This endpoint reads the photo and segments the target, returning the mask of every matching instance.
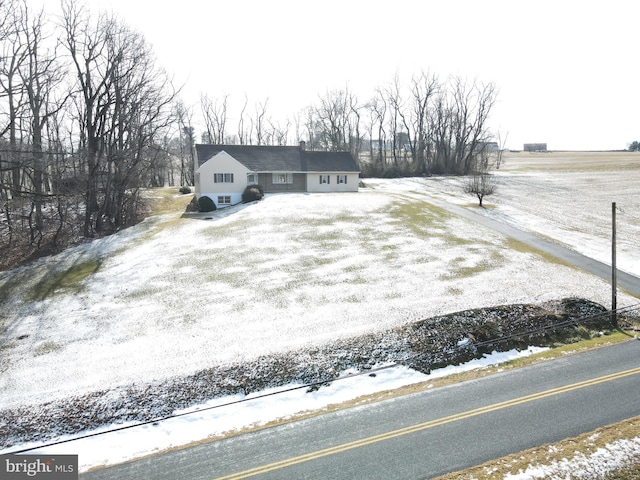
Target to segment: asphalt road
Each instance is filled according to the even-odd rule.
[[[441,208],[492,229],[575,266],[604,279],[610,281],[612,276],[611,266],[588,257],[562,245],[516,228],[503,222],[497,221],[474,212],[468,209],[435,199],[429,198],[429,202]],[[620,270],[618,264],[617,275],[617,286],[640,298],[640,278]]]
[[[182,480],[259,478],[264,479],[396,479],[425,479],[472,466],[512,453],[577,435],[640,414],[640,341],[632,341],[474,380],[381,402],[331,413],[219,441],[204,444],[81,475],[81,479],[178,479]]]

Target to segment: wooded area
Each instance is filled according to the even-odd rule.
[[[202,92],[198,107],[185,105],[180,98],[180,87],[173,84],[171,76],[156,61],[153,50],[142,35],[109,13],[93,14],[77,0],[62,0],[60,17],[31,9],[26,0],[0,0],[0,252],[0,269],[92,237],[109,234],[136,222],[147,213],[139,195],[144,187],[192,185],[195,142],[265,145],[296,145],[304,139],[309,150],[350,151],[359,162],[364,176],[427,175],[433,173],[468,174],[487,162],[491,137],[486,124],[496,99],[496,86],[452,78],[442,81],[433,74],[424,72],[413,76],[407,86],[396,77],[363,102],[348,88],[319,95],[315,102],[283,121],[272,119],[268,98],[251,106],[246,96],[240,112],[229,113],[228,95],[211,96]],[[198,139],[195,125],[203,125]]]
[[[192,182],[192,127],[186,125],[169,75],[156,65],[151,48],[142,36],[117,19],[105,14],[93,18],[73,0],[63,1],[61,18],[47,18],[43,11],[33,12],[24,0],[1,0],[0,5],[0,165],[1,245],[4,251],[2,264],[8,262],[7,256],[28,255],[41,250],[50,251],[83,238],[110,233],[135,222],[144,212],[140,199],[140,188]]]

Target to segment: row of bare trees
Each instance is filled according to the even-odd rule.
[[[246,99],[240,113],[236,132],[229,126],[228,95],[216,100],[203,94],[201,104],[205,128],[202,139],[206,143],[227,143],[269,145],[284,145],[292,139],[290,129],[294,129],[294,142],[305,139],[309,148],[314,150],[349,151],[360,161],[363,171],[371,175],[389,175],[443,173],[466,174],[477,168],[477,162],[485,162],[495,142],[487,124],[497,96],[496,88],[493,83],[484,84],[455,77],[442,81],[434,74],[422,72],[405,84],[397,76],[384,87],[377,88],[371,97],[361,102],[349,88],[328,91],[291,120],[282,125],[274,122],[268,112],[268,100],[255,104],[255,112],[248,112]]]
[[[228,108],[229,95],[225,94],[219,99],[213,99],[206,93],[202,93],[200,99],[200,105],[204,129],[201,136],[202,143],[219,144],[262,145],[286,145],[291,141],[299,140],[290,138],[291,123],[287,118],[283,124],[279,121],[275,120],[269,112],[269,99],[254,104],[252,112],[249,106],[249,99],[245,96],[238,119],[236,131],[230,124],[230,118]]]
[[[61,236],[92,236],[116,230],[133,222],[140,214],[139,190],[145,186],[164,185],[176,169],[167,164],[180,157],[186,163],[180,170],[180,182],[192,182],[192,166],[188,163],[194,138],[190,116],[176,104],[176,92],[168,75],[156,65],[151,49],[142,36],[112,15],[99,14],[95,17],[74,0],[63,0],[61,18],[46,16],[43,10],[33,11],[25,0],[0,0],[0,175],[0,233],[3,246],[26,241],[36,248],[44,244],[55,246]],[[172,151],[183,151],[183,155],[171,155]]]
[[[474,170],[478,162],[486,161],[493,139],[487,124],[497,93],[494,84],[471,83],[455,76],[442,83],[434,74],[423,72],[412,77],[407,86],[397,76],[387,86],[378,88],[368,101],[361,104],[349,89],[329,92],[315,105],[308,109],[306,125],[311,145],[316,148],[331,150],[348,150],[361,161],[362,168],[370,174],[383,175],[445,173],[466,174]]]

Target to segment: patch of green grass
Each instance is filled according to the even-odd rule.
[[[262,289],[260,293],[261,297],[272,304],[277,308],[287,308],[294,299],[293,296],[295,292],[299,291],[301,283],[299,279],[292,279],[283,284]],[[298,295],[296,300],[300,300],[300,296]]]
[[[329,230],[327,231],[314,233],[308,236],[308,239],[313,241],[321,246],[325,246],[328,244],[334,244],[339,241],[342,237],[341,232],[334,230]]]
[[[362,298],[354,294],[353,294],[343,299],[343,301],[351,303],[360,303],[362,302]]]
[[[353,264],[344,268],[344,272],[347,273],[352,273],[359,272],[366,268],[366,266],[361,264]]]
[[[468,278],[478,274],[493,270],[493,269],[502,265],[502,258],[498,252],[492,252],[488,258],[483,258],[474,264],[472,265],[463,265],[461,264],[467,260],[462,257],[457,257],[449,262],[448,272],[441,275],[439,279],[446,280],[450,280],[462,278]]]
[[[398,248],[397,245],[391,244],[385,244],[380,247],[380,252],[383,254],[383,258],[386,262],[390,262],[397,259],[399,256]]]
[[[363,219],[358,215],[347,212],[342,212],[338,214],[331,217],[332,223],[338,222],[342,222],[352,224],[358,224]]]
[[[459,267],[453,275],[454,278],[468,278],[481,273],[488,271],[492,269],[492,267],[488,261],[482,260],[473,266],[469,266]]]
[[[159,289],[156,287],[143,286],[145,287],[139,289],[133,290],[127,290],[126,294],[124,295],[126,299],[131,300],[146,299],[151,297],[159,292]]]
[[[158,215],[172,213],[183,213],[189,203],[193,198],[193,195],[180,195],[179,189],[175,187],[169,188],[156,188],[143,190],[141,196],[147,203],[151,207],[152,215]]]
[[[506,248],[523,253],[531,253],[542,257],[545,261],[573,268],[577,268],[577,267],[550,254],[544,252],[519,241],[509,237],[505,238],[505,244]]]
[[[356,275],[352,277],[350,277],[344,282],[346,283],[354,285],[363,285],[367,283],[367,279],[360,275]]]
[[[235,288],[239,288],[247,284],[247,278],[246,276],[248,272],[242,272],[236,271],[232,272],[220,271],[213,271],[208,277],[208,281],[212,282],[223,283],[230,286]]]
[[[452,216],[448,212],[424,201],[409,199],[405,199],[392,202],[386,212],[394,222],[403,226],[419,237],[424,238],[429,238],[434,236],[433,230],[442,228],[444,221]]]
[[[308,305],[311,301],[311,297],[305,293],[299,293],[296,297],[295,302],[300,305]]]
[[[420,256],[414,260],[414,263],[419,264],[426,264],[431,262],[434,261],[435,258],[434,257],[424,256]]]
[[[203,235],[207,237],[207,242],[223,239],[232,238],[241,238],[248,234],[248,233],[254,225],[254,222],[249,219],[234,217],[233,221],[220,223],[220,222],[213,223],[203,231]]]
[[[37,347],[33,352],[34,356],[40,356],[45,355],[54,351],[60,350],[62,347],[56,343],[51,341],[47,341]]]
[[[475,245],[483,242],[479,239],[471,238],[466,238],[455,235],[453,232],[449,231],[441,234],[440,236],[445,242],[447,246],[460,246]]]
[[[322,266],[327,265],[333,262],[333,260],[329,258],[323,256],[313,255],[304,255],[300,260],[300,264],[304,269],[308,269]]]
[[[77,264],[62,272],[51,273],[33,286],[28,296],[29,300],[36,301],[40,301],[58,293],[80,292],[83,287],[82,283],[85,279],[98,271],[101,265],[101,260],[89,260],[89,261]]]
[[[359,228],[358,233],[359,236],[365,238],[369,236],[375,235],[377,231],[373,228],[368,226],[364,226],[366,227]]]

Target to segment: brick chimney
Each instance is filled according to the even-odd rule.
[[[301,140],[299,143],[299,147],[301,151],[305,151],[306,149],[306,142]]]

